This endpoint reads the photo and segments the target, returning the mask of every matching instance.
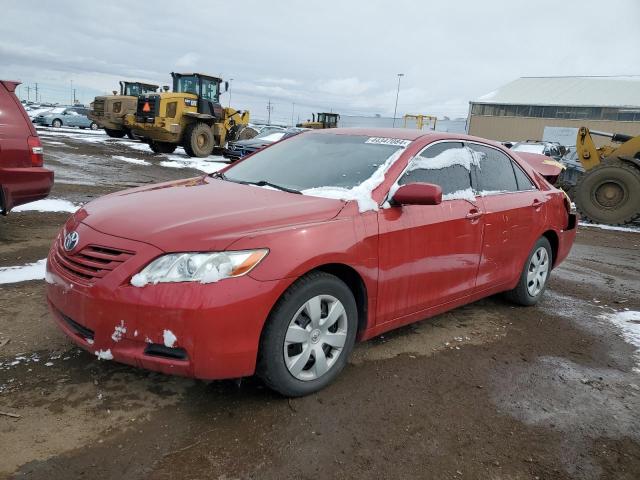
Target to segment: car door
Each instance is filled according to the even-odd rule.
[[[65,117],[64,118],[64,124],[65,122],[67,126],[74,126],[72,127],[78,126],[78,116],[77,114],[74,110],[70,109],[66,109],[64,113]]]
[[[381,209],[378,214],[379,228],[379,258],[378,323],[386,323],[464,296],[474,290],[482,243],[482,210],[472,193],[470,166],[472,152],[460,142],[445,141],[429,145],[420,154],[413,158],[397,183],[401,185],[416,182],[434,183],[441,186],[444,200],[438,206],[416,205],[393,206]]]
[[[484,231],[482,252],[477,281],[477,289],[483,290],[514,281],[520,273],[524,262],[544,222],[543,196],[524,172],[513,159],[497,148],[477,143],[468,143],[469,147],[479,154],[479,164],[472,168],[473,173],[472,178],[475,190],[481,198],[484,214]]]

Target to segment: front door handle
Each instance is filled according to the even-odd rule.
[[[542,206],[542,202],[537,199],[534,199],[532,205],[531,205],[536,211],[540,210],[541,206]]]
[[[466,214],[466,218],[470,220],[475,220],[479,218],[484,214],[476,209],[472,210],[468,213]]]

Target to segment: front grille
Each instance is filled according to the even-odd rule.
[[[80,283],[89,284],[98,279],[105,276],[135,254],[132,252],[108,247],[93,245],[89,245],[76,253],[70,253],[64,250],[61,237],[56,243],[53,254],[53,259],[59,268],[63,271],[72,279]]]
[[[160,98],[159,95],[140,95],[137,100],[136,115],[136,121],[142,123],[153,123],[158,112],[159,108],[159,102]],[[145,106],[148,105],[148,111],[145,111]]]
[[[93,103],[93,111],[94,115],[99,116],[103,116],[105,111],[105,103],[104,99],[95,99]]]

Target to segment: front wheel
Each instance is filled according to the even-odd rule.
[[[335,276],[322,272],[313,272],[302,277],[291,286],[278,301],[265,326],[261,340],[258,367],[258,374],[269,387],[285,396],[296,397],[310,394],[323,388],[333,381],[345,366],[355,342],[357,326],[357,307],[353,295],[347,285]]]
[[[206,157],[211,154],[215,145],[215,141],[212,129],[210,126],[204,123],[199,122],[191,124],[186,128],[183,147],[188,156],[193,157]]]
[[[62,126],[62,121],[58,119],[54,119],[52,123],[52,127],[59,128]]]
[[[552,251],[549,241],[545,237],[541,237],[534,246],[526,262],[516,287],[507,293],[507,297],[516,304],[527,306],[535,305],[541,298],[546,288],[553,262]]]
[[[123,130],[109,129],[105,128],[105,131],[108,136],[114,138],[123,138],[125,134],[125,131]]]
[[[90,129],[93,130],[97,130],[98,128],[98,124],[94,122],[93,121],[90,125]]]

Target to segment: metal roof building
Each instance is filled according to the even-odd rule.
[[[640,135],[640,75],[636,76],[584,76],[562,77],[522,77],[508,84],[471,102],[469,111],[468,130],[470,134],[498,140],[542,140],[545,135],[545,128],[552,127],[577,128],[583,125],[596,130],[636,135]]]

